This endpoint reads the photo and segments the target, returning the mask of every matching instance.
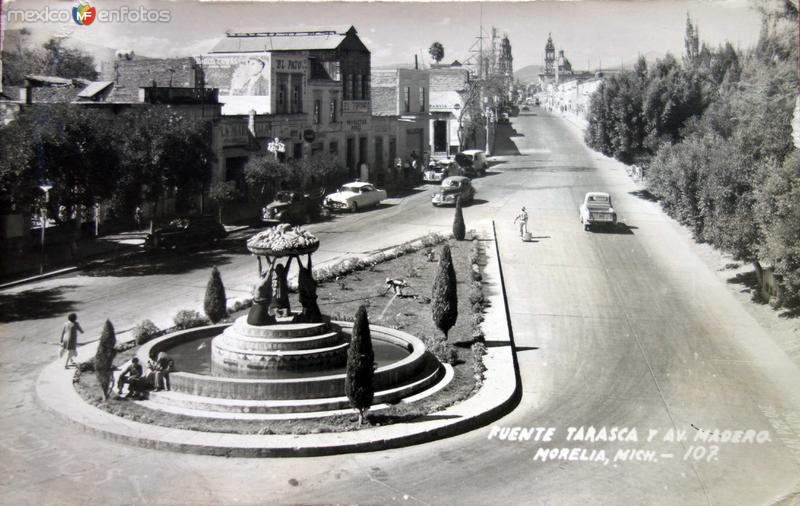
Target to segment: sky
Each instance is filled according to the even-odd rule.
[[[426,65],[431,61],[426,49],[436,40],[446,48],[444,62],[467,60],[480,32],[481,20],[487,37],[496,26],[498,37],[507,34],[511,42],[515,70],[530,64],[542,64],[547,36],[551,34],[557,49],[563,49],[575,69],[619,66],[621,62],[630,63],[640,54],[653,58],[670,51],[678,57],[683,51],[683,36],[687,13],[699,27],[701,40],[715,47],[726,40],[743,49],[754,45],[760,29],[760,16],[747,0],[667,1],[624,1],[446,2],[268,2],[125,0],[83,0],[99,12],[123,8],[167,12],[168,21],[154,23],[110,22],[99,17],[91,25],[81,26],[73,21],[49,22],[7,23],[5,17],[12,10],[71,10],[78,2],[57,0],[2,0],[5,27],[12,29],[26,26],[33,32],[32,41],[39,42],[54,34],[67,35],[69,44],[99,54],[98,48],[130,49],[139,54],[154,57],[193,56],[205,53],[229,30],[273,30],[296,27],[353,25],[371,52],[373,66],[412,64],[416,53]]]

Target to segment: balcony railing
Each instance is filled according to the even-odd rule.
[[[371,100],[343,100],[342,112],[346,114],[351,113],[370,113]]]

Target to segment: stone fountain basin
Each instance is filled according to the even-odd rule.
[[[172,390],[189,395],[212,398],[244,400],[302,400],[335,398],[343,396],[345,391],[345,374],[324,375],[301,378],[281,379],[235,378],[180,372],[180,357],[174,357],[177,371],[170,374]],[[431,354],[426,352],[424,343],[416,337],[401,331],[370,324],[372,340],[381,340],[410,350],[410,354],[402,359],[376,369],[374,379],[375,392],[395,389],[403,392],[403,396],[411,395],[427,388],[439,378],[435,372],[442,367]],[[145,364],[148,359],[152,359],[161,351],[169,352],[170,348],[186,342],[218,335],[233,323],[226,323],[175,332],[149,342],[141,347],[137,355]],[[352,332],[352,322],[335,321],[347,335]],[[418,381],[426,377],[431,379],[427,381]],[[407,385],[412,387],[408,389],[399,388]]]

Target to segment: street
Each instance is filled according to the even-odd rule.
[[[146,450],[104,441],[69,426],[37,405],[33,388],[41,367],[55,359],[62,320],[74,310],[86,332],[78,341],[96,340],[107,317],[121,333],[147,317],[164,328],[179,309],[200,308],[211,265],[217,265],[230,298],[247,296],[258,270],[254,258],[232,239],[218,251],[159,261],[157,269],[145,257],[41,281],[0,292],[0,299],[23,317],[0,326],[0,429],[0,495],[4,504],[82,503],[131,504],[308,504],[312,503],[413,504],[613,504],[738,505],[771,504],[798,492],[800,483],[800,372],[697,254],[690,235],[641,194],[620,164],[587,149],[577,128],[556,114],[535,107],[500,127],[494,153],[499,161],[484,178],[475,179],[476,201],[463,209],[467,228],[495,221],[523,394],[518,408],[493,425],[503,428],[555,427],[553,441],[509,441],[491,436],[493,427],[419,446],[382,452],[302,459],[227,459]],[[385,248],[435,231],[450,232],[453,210],[430,206],[431,186],[388,201],[379,209],[344,215],[308,227],[322,242],[314,264]],[[611,192],[621,224],[614,230],[585,232],[578,219],[578,208],[586,191]],[[636,438],[619,441],[582,438],[568,428],[635,428]],[[521,243],[513,220],[522,206],[527,207],[533,242]],[[760,439],[715,442],[725,430],[768,435]],[[564,449],[586,449],[587,460],[565,456]],[[615,457],[620,449],[641,450],[635,457]],[[687,435],[684,441],[667,439],[669,433]]]

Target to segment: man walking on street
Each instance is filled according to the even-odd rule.
[[[520,237],[524,237],[528,232],[527,227],[528,215],[525,207],[523,206],[521,209],[521,213],[514,218],[514,224],[519,223],[519,229]]]

